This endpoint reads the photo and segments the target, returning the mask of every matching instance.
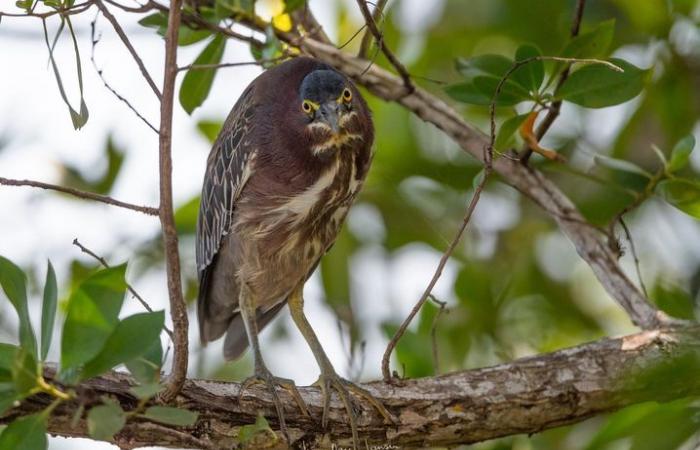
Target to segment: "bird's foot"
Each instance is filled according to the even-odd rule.
[[[261,366],[256,368],[254,375],[244,380],[241,384],[238,395],[238,400],[240,405],[244,391],[257,384],[264,384],[271,394],[279,422],[281,431],[289,442],[289,437],[286,425],[283,407],[276,388],[278,386],[289,393],[301,411],[306,416],[310,416],[308,409],[297,389],[295,384],[292,380],[273,376],[265,366]]]
[[[390,412],[367,390],[337,375],[333,369],[326,369],[321,374],[319,378],[313,385],[321,387],[323,402],[322,424],[323,428],[327,427],[331,396],[334,389],[345,407],[350,422],[353,438],[353,443],[356,450],[359,445],[359,437],[357,429],[357,417],[362,408],[360,403],[351,394],[366,401],[383,416],[386,421],[394,424],[396,420]]]

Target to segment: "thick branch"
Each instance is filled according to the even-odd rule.
[[[174,351],[172,368],[167,389],[163,395],[163,399],[170,400],[178,393],[185,381],[188,363],[188,322],[187,309],[182,290],[177,231],[175,226],[172,193],[172,123],[175,82],[177,74],[177,45],[181,10],[181,0],[171,0],[168,18],[168,27],[165,39],[165,55],[163,93],[161,101],[161,117],[159,135],[160,220],[163,233],[171,320],[173,324],[174,337],[173,341]]]
[[[145,206],[135,205],[117,200],[110,197],[94,193],[57,185],[30,180],[19,180],[0,177],[0,185],[15,186],[26,186],[55,191],[70,195],[79,198],[91,200],[143,213],[149,215],[157,216],[159,213],[158,208]]]
[[[673,361],[687,361],[700,351],[700,330],[695,328],[682,331],[655,330],[615,339],[607,339],[544,355],[526,358],[498,366],[409,381],[397,386],[377,382],[364,385],[400,419],[395,426],[386,426],[373,410],[365,409],[359,421],[360,437],[371,445],[388,444],[402,448],[458,445],[523,433],[531,434],[550,428],[578,422],[594,415],[617,410],[628,405],[644,401],[667,401],[700,393],[700,380],[695,377],[680,378],[675,374],[687,372],[674,370]],[[200,412],[198,423],[191,428],[171,427],[130,419],[125,429],[117,435],[117,442],[124,448],[149,445],[195,448],[235,448],[240,427],[253,422],[258,411],[269,417],[272,427],[276,429],[274,407],[264,387],[248,388],[240,404],[237,398],[240,384],[188,379],[177,399],[178,406]],[[336,400],[332,401],[328,436],[319,423],[322,406],[318,388],[306,387],[299,389],[314,418],[303,416],[288,395],[284,395],[287,425],[298,448],[329,448],[331,443],[350,446],[351,432],[342,403]],[[124,374],[113,373],[84,382],[80,391],[84,398],[95,399],[108,395],[118,399],[126,410],[133,409],[137,402],[129,392],[131,380]],[[75,428],[69,425],[79,403],[73,402],[59,407],[51,417],[48,428],[51,433],[68,436],[86,436],[86,426],[82,419]],[[51,399],[36,396],[1,418],[0,422],[10,422],[14,417],[37,411]],[[47,379],[53,379],[53,370],[48,370]]]

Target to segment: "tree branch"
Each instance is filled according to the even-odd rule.
[[[85,191],[36,181],[30,180],[19,180],[0,177],[0,185],[13,186],[26,186],[56,191],[79,198],[91,200],[143,213],[149,215],[157,216],[159,213],[158,208],[136,205],[120,201],[107,196]]]
[[[645,401],[668,401],[700,393],[700,380],[672,364],[697,360],[700,349],[700,330],[696,328],[683,330],[654,330],[615,339],[606,339],[548,354],[520,359],[508,364],[428,378],[408,380],[398,386],[377,382],[364,385],[399,418],[396,426],[387,426],[375,411],[365,407],[358,423],[360,436],[371,445],[393,445],[400,448],[442,446],[465,444],[516,434],[532,434],[546,429],[579,422],[594,415],[614,411],[629,405]],[[266,389],[259,386],[247,389],[241,402],[237,400],[240,384],[188,379],[176,402],[178,406],[199,412],[199,421],[192,427],[157,426],[144,420],[131,419],[115,439],[122,447],[155,446],[198,448],[236,448],[241,425],[253,423],[259,411],[274,420],[274,406]],[[332,401],[328,430],[322,430],[319,419],[323,401],[317,387],[303,387],[298,390],[309,407],[313,418],[302,415],[289,395],[284,394],[286,422],[297,448],[328,448],[331,444],[351,446],[351,431],[345,416],[344,406],[336,399]],[[127,412],[136,406],[137,400],[128,392],[133,382],[126,374],[113,372],[87,381],[80,386],[81,397],[96,402],[104,395],[117,399]],[[72,401],[57,408],[49,420],[48,432],[66,436],[87,436],[85,420],[81,418],[76,427],[69,425],[80,401]],[[47,396],[34,396],[0,418],[5,424],[18,416],[35,412],[51,401]],[[54,369],[45,370],[47,380],[54,381]],[[663,374],[664,381],[659,387],[658,380]]]
[[[172,367],[167,388],[161,397],[167,401],[172,400],[177,394],[185,381],[188,363],[188,319],[186,303],[183,297],[177,233],[174,220],[172,192],[172,125],[174,90],[177,73],[177,50],[181,11],[181,0],[171,0],[168,18],[168,27],[165,37],[165,55],[163,93],[161,101],[161,117],[159,133],[160,210],[160,218],[163,234],[171,319],[173,323],[174,333],[173,345],[174,351]]]
[[[162,100],[162,95],[160,91],[146,68],[142,60],[132,45],[121,26],[114,16],[104,4],[101,0],[95,0],[95,3],[105,17],[112,25],[115,31],[124,44],[127,49],[132,56],[142,74],[158,99]]]
[[[366,60],[367,53],[370,47],[373,35],[369,28],[364,34],[361,43],[360,48],[357,55],[360,58],[365,58]],[[378,23],[383,13],[385,7],[388,0],[378,0],[375,5],[372,15],[373,21],[376,23]]]

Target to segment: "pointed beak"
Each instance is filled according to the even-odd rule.
[[[326,102],[321,105],[317,112],[319,119],[329,125],[335,135],[340,131],[339,124],[340,105],[337,102],[333,101],[331,102]]]

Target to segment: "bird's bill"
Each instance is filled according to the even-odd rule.
[[[336,134],[340,131],[339,122],[340,108],[338,103],[334,101],[324,103],[319,107],[318,114],[318,118],[329,126],[334,134]]]

